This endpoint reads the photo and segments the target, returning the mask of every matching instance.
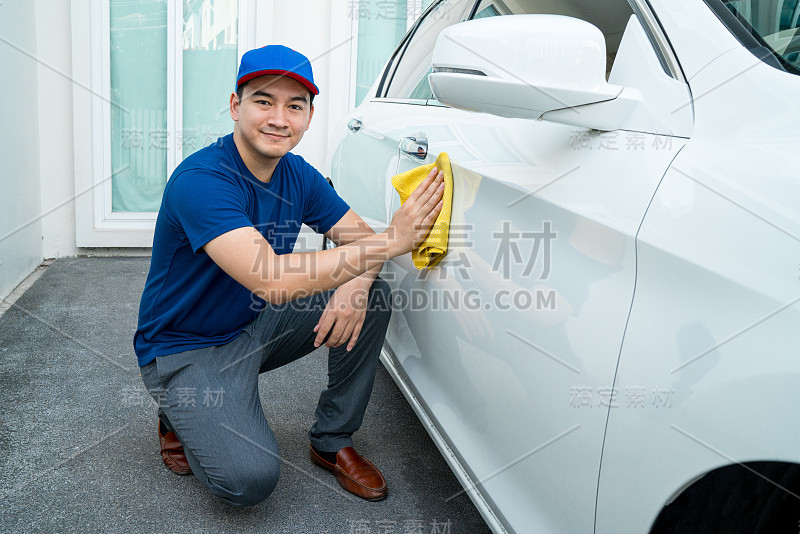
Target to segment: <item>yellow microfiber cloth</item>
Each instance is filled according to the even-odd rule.
[[[445,187],[442,198],[443,204],[442,208],[428,235],[418,248],[412,250],[412,260],[417,269],[426,268],[430,269],[437,265],[447,252],[453,190],[453,177],[450,162],[447,153],[441,152],[434,163],[418,167],[392,177],[392,184],[399,194],[402,204],[424,179],[434,167],[444,172],[444,181]]]

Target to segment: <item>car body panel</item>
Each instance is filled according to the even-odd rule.
[[[800,267],[800,179],[800,107],[795,96],[800,94],[800,78],[760,63],[742,47],[720,56],[690,80],[695,99],[696,124],[693,139],[678,156],[660,186],[638,236],[639,275],[615,389],[623,393],[644,387],[647,396],[643,405],[623,405],[611,410],[598,495],[597,532],[646,532],[661,509],[687,482],[712,469],[737,462],[766,460],[798,463],[799,427],[780,413],[800,403],[800,360],[797,350],[800,345]],[[625,513],[633,507],[642,514]]]
[[[388,181],[396,172],[398,139],[392,135],[393,129],[383,121],[378,113],[373,113],[369,106],[364,106],[356,116],[350,116],[340,123],[338,130],[346,133],[347,142],[342,142],[332,156],[330,166],[330,176],[337,191],[349,204],[351,208],[370,224],[382,223],[388,219],[391,187]],[[356,121],[356,131],[350,130]]]

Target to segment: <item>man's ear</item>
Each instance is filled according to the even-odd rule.
[[[308,121],[305,129],[306,131],[309,129],[311,120],[313,116],[314,112],[314,107],[313,103],[311,104],[310,105],[310,109]]]
[[[232,92],[230,99],[230,114],[233,121],[238,121],[239,117],[239,109],[240,101],[236,92]]]

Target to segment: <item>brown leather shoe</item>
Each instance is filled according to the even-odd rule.
[[[370,462],[361,456],[351,447],[342,448],[337,454],[337,460],[335,465],[327,461],[318,455],[311,446],[310,455],[312,462],[335,474],[340,485],[347,491],[369,501],[378,501],[386,498],[388,494],[386,482],[379,470]]]
[[[163,462],[173,472],[179,475],[187,475],[192,474],[192,472],[185,455],[184,448],[173,431],[167,431],[163,422],[159,417],[158,431],[160,443],[160,450]]]

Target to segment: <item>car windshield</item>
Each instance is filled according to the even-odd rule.
[[[733,17],[733,21],[730,17],[720,16],[720,18],[736,36],[758,56],[764,58],[755,48],[761,47],[768,49],[783,69],[796,74],[800,74],[800,0],[721,0],[721,4]],[[743,37],[742,32],[749,34],[749,39]],[[736,28],[731,26],[738,23]],[[719,15],[723,15],[715,9]]]

